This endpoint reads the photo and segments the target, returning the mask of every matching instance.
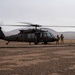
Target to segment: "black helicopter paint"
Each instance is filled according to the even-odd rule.
[[[1,26],[0,28],[0,39],[7,41],[9,41],[5,44],[7,45],[7,44],[12,41],[19,42],[30,42],[28,43],[34,42],[34,44],[38,44],[40,42],[44,42],[44,44],[47,44],[49,42],[53,42],[57,40],[52,33],[47,32],[47,31],[40,30],[36,29],[38,30],[32,29],[24,30],[20,30],[20,33],[19,33],[15,35],[9,36],[5,36],[2,30],[1,31]]]
[[[47,31],[45,31],[41,29],[37,29],[37,27],[41,27],[41,25],[37,25],[37,24],[25,23],[25,22],[20,22],[25,24],[29,24],[29,25],[26,25],[30,27],[31,26],[35,27],[35,29],[28,29],[28,30],[19,30],[21,32],[15,35],[11,35],[11,36],[5,36],[2,30],[2,28],[0,27],[0,39],[5,40],[5,41],[9,41],[5,44],[8,45],[9,42],[14,41],[14,42],[29,42],[30,43],[33,42],[34,44],[37,44],[41,42],[43,42],[44,44],[47,44],[48,42],[54,42],[57,41],[59,39],[55,38],[55,36],[51,33]],[[24,26],[24,25],[14,25],[14,26]],[[57,26],[57,27],[63,27],[63,26]],[[50,27],[53,27],[53,26],[50,26]],[[8,26],[10,26],[9,24]],[[12,27],[13,25],[11,25]],[[54,26],[55,27],[55,26]]]
[[[3,31],[2,31],[2,28],[0,27],[0,39],[5,40],[5,41],[8,41],[6,44],[7,46],[9,42],[14,41],[14,42],[29,42],[30,44],[32,41],[34,44],[38,44],[38,43],[43,42],[44,44],[47,44],[48,42],[54,42],[54,41],[57,41],[57,38],[55,38],[55,36],[51,33],[47,31],[45,31],[41,29],[37,29],[37,27],[42,27],[40,25],[36,25],[36,24],[31,24],[27,26],[32,26],[32,27],[35,27],[35,29],[28,29],[28,30],[19,30],[21,32],[15,35],[7,36],[4,35]],[[20,25],[15,25],[15,26],[20,26]],[[13,25],[10,25],[13,26]],[[9,25],[8,25],[9,26]],[[21,25],[22,26],[22,25]],[[24,26],[24,25],[23,26]]]

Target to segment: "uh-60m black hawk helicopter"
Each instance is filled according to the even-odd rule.
[[[28,24],[30,25],[4,25],[7,26],[24,26],[31,27],[29,26],[35,27],[35,28],[24,30],[19,30],[20,32],[18,34],[9,36],[5,36],[2,30],[1,29],[3,28],[0,27],[0,39],[7,41],[8,41],[6,44],[6,45],[10,42],[12,41],[17,42],[29,42],[29,43],[33,42],[35,44],[39,44],[37,43],[43,42],[45,44],[49,43],[47,42],[52,42],[57,41],[57,37],[56,39],[55,36],[51,33],[47,31],[41,29],[41,28],[39,29],[37,28],[42,26],[40,25],[34,24],[22,22],[23,23]]]

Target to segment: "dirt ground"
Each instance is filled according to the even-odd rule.
[[[33,44],[29,45],[28,43],[14,42],[10,42],[7,46],[5,43],[7,42],[3,41],[0,41],[0,75],[75,75],[75,40],[67,40],[63,41],[66,43],[62,44],[57,44],[54,42],[55,43],[50,43],[46,45],[41,45],[43,44],[35,45]]]

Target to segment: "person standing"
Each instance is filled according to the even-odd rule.
[[[64,37],[62,33],[60,36],[61,44],[65,43],[64,42]]]
[[[60,35],[57,35],[57,39],[56,44],[59,44],[60,37],[58,36]]]

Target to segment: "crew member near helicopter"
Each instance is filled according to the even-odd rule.
[[[62,33],[60,36],[61,44],[65,43],[64,42],[64,37]]]
[[[59,44],[60,37],[58,36],[60,35],[57,35],[57,39],[56,44]]]

